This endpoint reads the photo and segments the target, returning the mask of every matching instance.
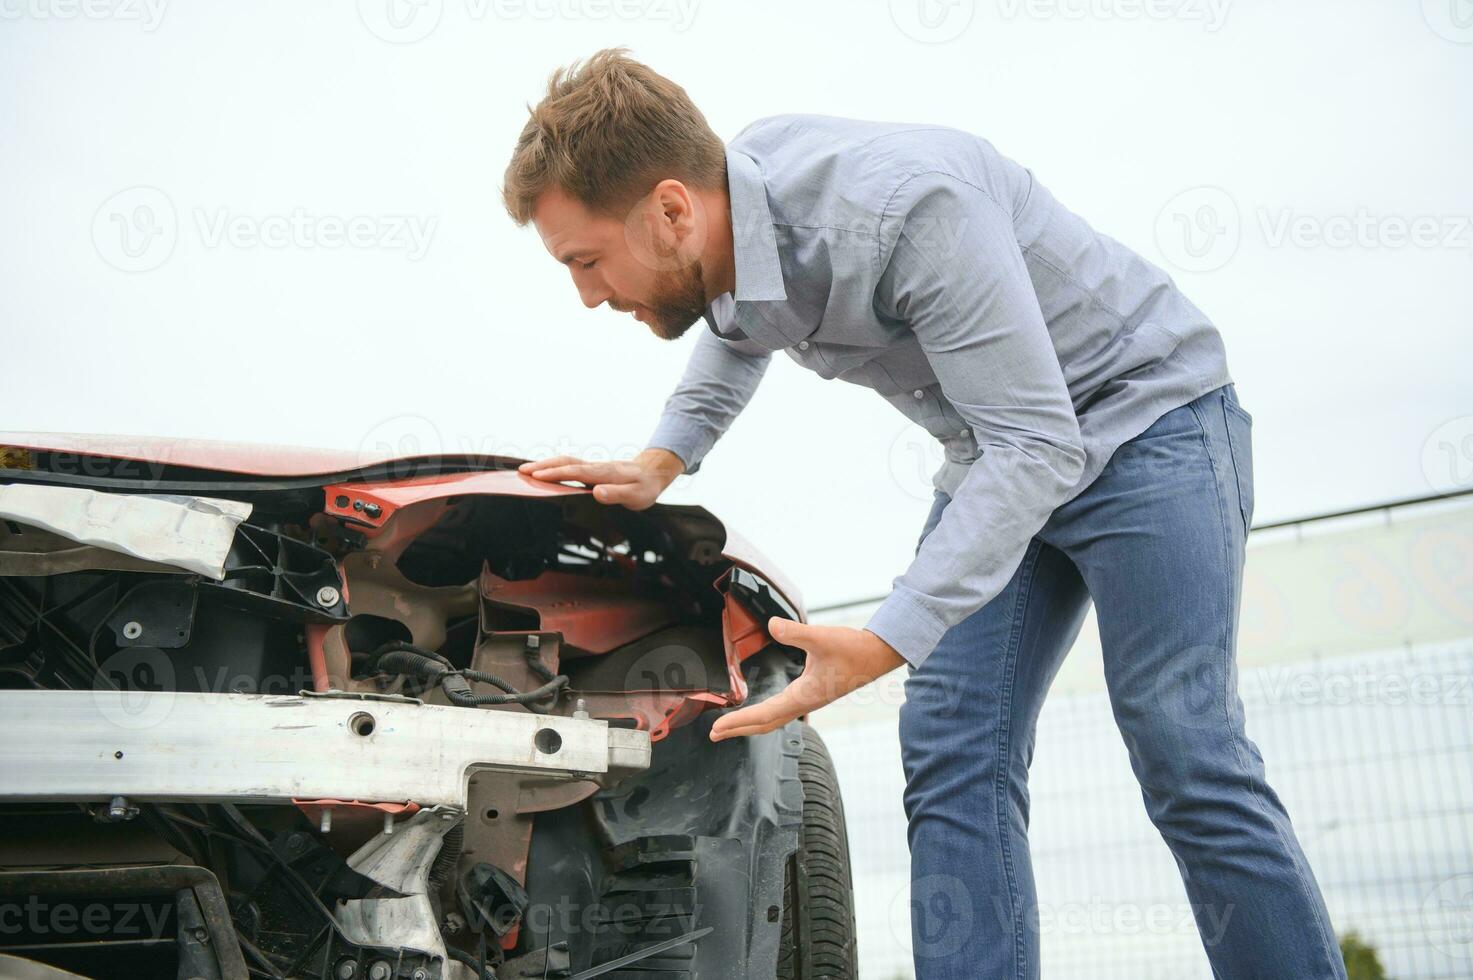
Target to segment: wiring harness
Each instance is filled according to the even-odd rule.
[[[439,686],[453,704],[469,707],[519,704],[536,713],[546,714],[570,681],[566,675],[554,675],[540,659],[540,637],[528,635],[524,653],[529,669],[544,684],[530,691],[523,691],[496,675],[468,668],[458,668],[440,654],[400,641],[385,644],[374,651],[370,663],[381,673],[413,677],[431,688]],[[504,694],[476,694],[471,686],[471,680],[495,686]]]

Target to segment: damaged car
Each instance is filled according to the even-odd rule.
[[[844,816],[832,764],[819,736],[802,720],[765,735],[713,743],[706,736],[718,712],[775,694],[802,670],[802,654],[767,635],[768,617],[805,618],[799,593],[751,547],[702,507],[661,505],[639,512],[598,504],[584,487],[532,481],[504,456],[361,457],[357,454],[94,436],[0,433],[0,976],[37,977],[372,980],[840,978],[858,975]]]

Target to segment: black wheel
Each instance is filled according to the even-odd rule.
[[[806,723],[802,725],[803,747],[799,767],[804,799],[799,847],[789,862],[785,876],[784,903],[777,975],[780,980],[858,980],[858,967],[850,863],[842,801],[831,758],[820,736]]]

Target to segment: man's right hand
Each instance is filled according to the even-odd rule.
[[[586,462],[571,456],[563,455],[521,464],[518,471],[535,479],[552,482],[575,481],[593,486],[593,496],[601,503],[622,505],[631,510],[643,510],[654,504],[659,496],[684,470],[684,464],[678,456],[668,450],[652,448],[643,451],[631,460],[603,462]]]

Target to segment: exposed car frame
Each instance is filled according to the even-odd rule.
[[[759,553],[703,508],[661,505],[640,514],[596,504],[586,488],[531,481],[504,457],[379,458],[210,443],[0,432],[0,921],[9,896],[67,895],[72,902],[147,895],[168,909],[168,935],[133,948],[104,929],[82,946],[31,928],[17,940],[0,925],[0,953],[80,970],[168,949],[175,976],[295,976],[417,980],[485,976],[799,977],[816,975],[795,943],[807,776],[800,763],[818,742],[801,721],[764,736],[714,744],[705,738],[713,712],[778,692],[801,668],[801,652],[774,643],[764,627],[771,614],[803,619],[801,596]],[[839,882],[846,930],[826,963],[854,960],[846,863]]]

